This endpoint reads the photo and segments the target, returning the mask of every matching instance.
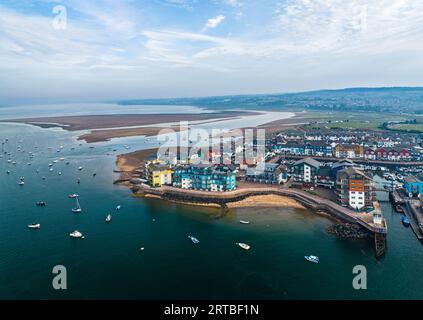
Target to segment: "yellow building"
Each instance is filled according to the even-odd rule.
[[[156,161],[146,163],[146,168],[145,172],[146,176],[146,180],[147,180],[149,185],[153,187],[159,187],[163,185],[172,185],[172,177],[173,171],[169,165],[156,160]]]

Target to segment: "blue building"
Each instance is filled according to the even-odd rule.
[[[423,195],[423,181],[418,178],[414,176],[408,176],[404,178],[404,187],[409,194],[416,195]]]
[[[221,192],[235,190],[236,188],[236,175],[234,171],[227,166],[191,165],[184,166],[179,166],[174,169],[173,176],[173,186],[186,189]]]

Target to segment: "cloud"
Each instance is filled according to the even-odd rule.
[[[223,3],[230,6],[235,7],[240,7],[244,4],[241,1],[237,0],[223,0]]]
[[[206,24],[204,29],[215,28],[225,20],[225,16],[221,14],[213,18],[208,19],[207,23]]]

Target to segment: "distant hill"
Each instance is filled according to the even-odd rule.
[[[289,109],[337,111],[349,111],[396,112],[423,114],[423,87],[384,87],[380,88],[351,88],[331,90],[323,90],[293,93],[224,96],[193,98],[157,99],[143,99],[118,101],[122,105],[134,105],[138,104],[151,105],[186,105],[213,108],[233,109],[238,108],[276,110],[280,110]]]

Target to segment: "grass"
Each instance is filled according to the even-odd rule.
[[[406,131],[420,132],[423,133],[423,123],[418,123],[416,124],[400,124],[392,126],[393,129],[401,130]]]

